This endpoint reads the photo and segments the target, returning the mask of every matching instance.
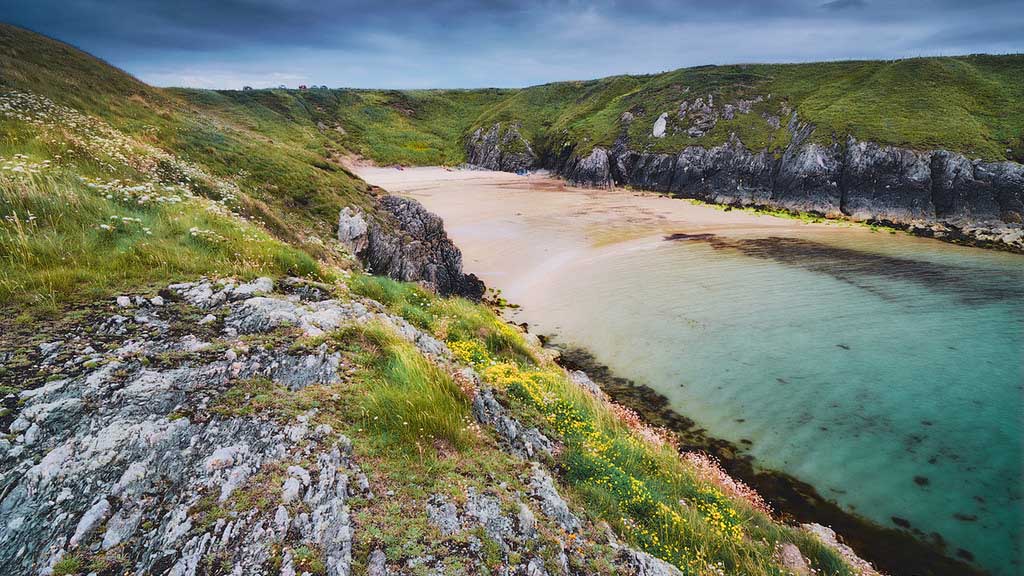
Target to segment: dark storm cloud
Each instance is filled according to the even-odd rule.
[[[1024,17],[1018,0],[976,0],[970,3],[947,0],[912,0],[904,2],[853,0],[734,0],[729,2],[649,0],[584,2],[575,0],[495,1],[444,0],[430,3],[410,0],[341,0],[318,2],[306,0],[0,0],[0,18],[75,44],[154,83],[216,87],[305,83],[392,87],[514,85],[624,73],[650,72],[707,63],[901,57],[927,54],[1021,51],[1024,47]]]

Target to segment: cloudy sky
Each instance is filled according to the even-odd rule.
[[[129,0],[0,0],[0,18],[76,45],[156,85],[229,88],[308,84],[357,87],[514,87],[560,80],[594,78],[616,74],[657,72],[686,66],[746,62],[783,62],[957,54],[1024,52],[1024,2],[1020,0],[816,0],[609,0],[589,2],[574,0],[440,0]]]

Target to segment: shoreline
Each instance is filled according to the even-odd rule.
[[[589,191],[607,191],[666,198],[727,212],[734,210],[764,216],[768,216],[807,223],[857,226],[876,231],[907,234],[912,237],[939,241],[946,244],[1020,255],[1024,255],[1024,248],[994,239],[981,237],[968,233],[967,228],[954,226],[948,223],[916,221],[912,222],[900,222],[884,219],[855,219],[851,217],[838,217],[812,211],[802,211],[756,203],[745,204],[716,202],[667,191],[660,191],[615,184],[606,187],[592,186],[570,180],[555,170],[541,168],[528,173],[527,177],[531,176],[558,181],[564,186]],[[357,173],[367,168],[387,168],[361,157],[358,161],[346,160],[345,167]],[[449,170],[472,172],[487,172],[514,175],[510,172],[498,171],[470,164],[464,164]],[[403,168],[430,168],[433,166],[407,166]]]
[[[781,471],[758,468],[753,458],[743,453],[743,448],[731,442],[711,436],[691,419],[671,408],[666,397],[651,388],[616,375],[585,348],[558,343],[556,335],[538,335],[544,346],[559,352],[555,362],[569,370],[583,370],[615,402],[635,411],[649,424],[667,429],[676,434],[680,441],[680,451],[702,451],[718,459],[726,473],[756,490],[771,506],[780,521],[797,524],[818,523],[835,530],[840,540],[880,571],[893,576],[936,576],[954,574],[965,576],[982,576],[988,573],[978,567],[944,553],[945,547],[936,533],[929,534],[912,526],[905,530],[884,527],[868,519],[842,509],[839,505],[821,496],[813,486]]]
[[[513,303],[523,303],[525,294],[557,288],[564,293],[566,286],[546,286],[534,276],[561,262],[554,252],[596,249],[599,258],[663,242],[681,230],[694,237],[719,236],[743,239],[751,235],[796,234],[803,238],[839,234],[867,238],[890,229],[873,230],[871,224],[849,220],[783,216],[771,212],[695,202],[666,202],[685,198],[644,190],[577,189],[559,177],[525,178],[482,170],[439,170],[411,168],[403,173],[381,168],[360,176],[394,193],[419,199],[446,219],[456,241],[470,249],[465,260],[466,269],[479,273]],[[579,367],[592,376],[612,399],[642,415],[647,422],[678,433],[685,449],[707,452],[719,459],[727,472],[761,493],[788,523],[820,523],[836,529],[846,541],[879,568],[892,574],[986,574],[980,567],[967,563],[974,558],[937,534],[913,527],[902,518],[894,518],[895,527],[887,527],[883,518],[869,520],[820,495],[815,486],[777,470],[758,468],[742,440],[732,443],[711,436],[686,416],[672,409],[664,395],[615,375],[591,354],[563,348],[562,365]],[[543,242],[526,243],[526,249],[506,243],[513,234],[532,227],[548,233]],[[465,195],[479,196],[482,187],[495,190],[497,195],[485,203],[463,201]],[[540,195],[544,209],[522,205],[524,194]],[[537,334],[562,334],[559,325],[541,322]],[[906,232],[902,241],[925,246],[929,240]],[[638,202],[635,212],[623,221],[621,206]],[[530,315],[506,314],[508,321],[521,325]],[[528,297],[518,310],[531,309]]]

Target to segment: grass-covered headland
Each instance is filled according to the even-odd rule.
[[[374,210],[370,187],[339,165],[338,156],[357,152],[384,162],[451,163],[461,161],[461,136],[470,126],[530,108],[538,124],[523,130],[562,130],[595,143],[613,136],[603,123],[684,83],[710,82],[729,90],[791,90],[793,104],[824,119],[843,116],[830,106],[860,106],[858,98],[827,106],[823,96],[895,81],[891,63],[822,65],[828,70],[776,67],[699,70],[508,90],[418,92],[290,91],[222,92],[154,89],[73,48],[14,27],[0,26],[0,432],[0,455],[13,464],[0,478],[0,510],[16,510],[58,483],[84,482],[34,506],[60,505],[65,515],[39,513],[7,523],[0,535],[13,573],[124,574],[147,562],[164,570],[194,552],[193,572],[232,574],[248,549],[225,552],[233,530],[277,530],[260,567],[266,573],[340,574],[337,525],[314,528],[325,512],[347,521],[352,573],[367,573],[384,564],[403,573],[501,574],[529,566],[532,573],[620,574],[625,570],[624,545],[666,561],[688,575],[855,574],[865,570],[809,532],[780,522],[761,498],[700,453],[681,454],[675,438],[572,378],[532,339],[484,304],[440,297],[417,286],[365,274],[333,233],[343,206]],[[272,457],[241,473],[239,447],[196,444],[178,456],[210,448],[198,465],[209,478],[196,492],[163,494],[153,486],[137,493],[130,487],[153,468],[120,460],[133,452],[117,449],[102,474],[86,465],[79,476],[64,476],[74,458],[109,445],[99,442],[65,450],[69,423],[108,417],[124,401],[125,423],[145,412],[148,442],[162,442],[184,427],[205,439],[233,430],[275,439],[259,445]],[[884,138],[978,144],[980,154],[1000,155],[1018,109],[980,121],[973,112],[1003,98],[1021,102],[1003,80],[1020,69],[1020,59],[939,59],[926,65],[966,78],[963,134],[916,126],[913,104],[906,104],[908,123],[864,125]],[[547,447],[524,458],[506,445],[508,424],[546,437]],[[275,368],[296,358],[321,370],[298,386]],[[485,422],[477,412],[482,393],[498,400],[505,429]],[[159,560],[141,546],[155,539],[176,545]],[[168,284],[212,278],[187,298]],[[42,530],[68,525],[71,531],[35,538],[23,528],[30,524]],[[233,293],[237,281],[272,277],[273,293],[259,282]],[[834,84],[815,88],[799,81],[826,72]],[[86,393],[43,405],[47,395],[71,394],[80,385]],[[195,387],[165,405],[156,400],[187,385]],[[117,486],[117,495],[84,493],[104,484]],[[48,564],[27,565],[22,548]],[[332,488],[344,471],[349,489]],[[329,484],[338,506],[324,504]],[[444,344],[428,350],[418,337]],[[131,517],[135,498],[147,504]],[[131,443],[133,434],[104,440]],[[31,476],[33,491],[19,488]],[[47,467],[58,454],[66,463]]]
[[[694,67],[654,75],[618,76],[595,80],[560,82],[513,90],[384,91],[358,90],[287,91],[219,92],[220,97],[248,107],[256,97],[300,103],[338,129],[347,148],[383,164],[454,164],[465,160],[464,141],[474,129],[499,123],[520,125],[519,131],[541,157],[564,155],[566,148],[583,157],[595,146],[611,147],[626,125],[630,146],[637,151],[675,153],[689,146],[717,147],[734,135],[751,149],[781,151],[791,141],[787,123],[794,111],[800,120],[817,126],[812,138],[825,144],[851,136],[855,139],[919,150],[944,149],[987,161],[1010,160],[1024,162],[1024,55],[976,56],[915,58],[891,61],[856,61],[798,64],[761,64]],[[713,107],[718,120],[708,129],[690,132]],[[652,128],[660,114],[666,113],[666,134],[655,137]]]

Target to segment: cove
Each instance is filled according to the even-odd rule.
[[[656,391],[678,412],[715,437],[727,440],[762,469],[777,470],[807,484],[842,509],[942,548],[945,554],[1000,576],[1021,571],[1022,480],[1024,307],[1024,256],[964,247],[843,223],[812,223],[710,207],[630,190],[581,190],[544,177],[424,168],[403,170],[359,168],[360,177],[391,192],[412,196],[445,219],[447,231],[464,253],[464,266],[519,307],[510,317],[566,346],[585,348],[614,373]]]

